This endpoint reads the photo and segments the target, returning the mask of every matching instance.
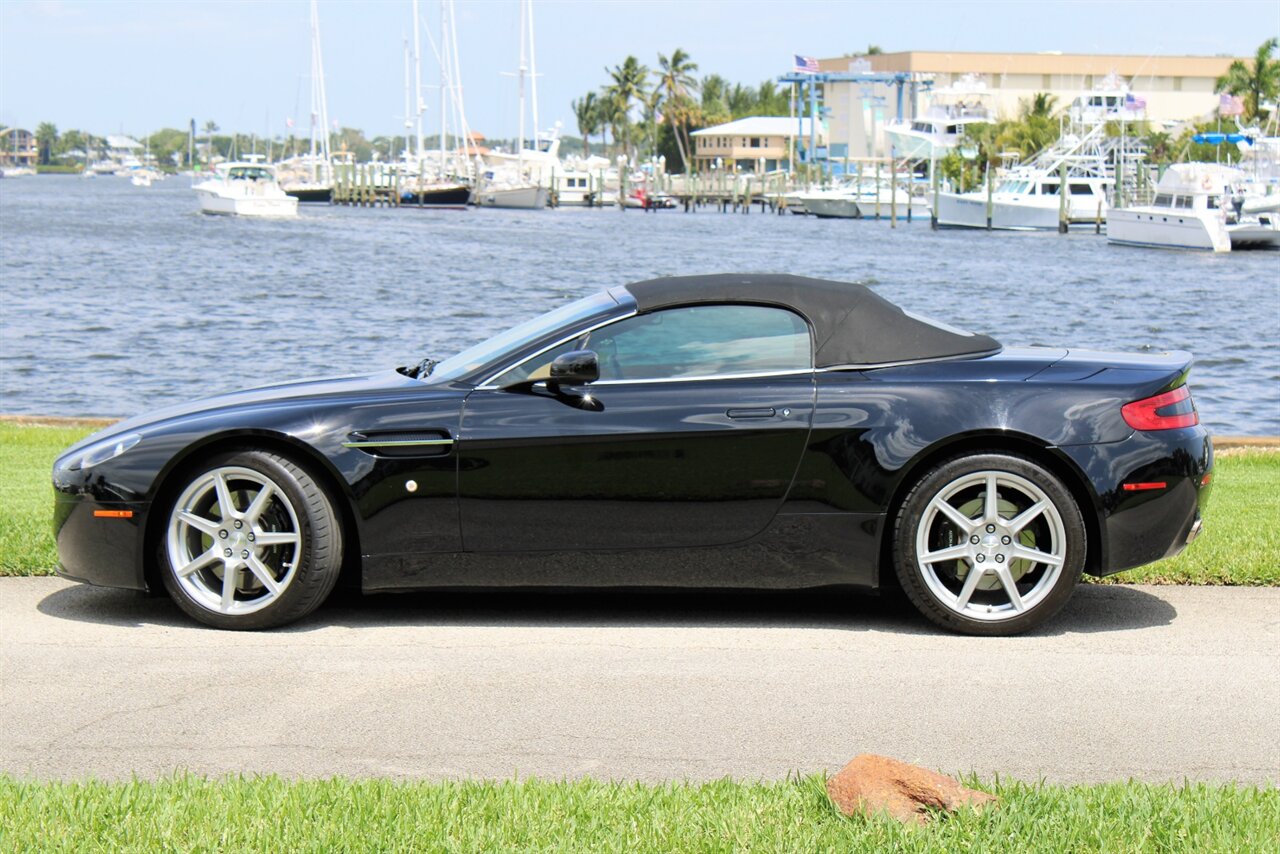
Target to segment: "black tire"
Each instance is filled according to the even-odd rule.
[[[317,608],[331,593],[340,575],[343,556],[342,527],[331,498],[305,468],[289,458],[267,451],[243,450],[219,453],[184,471],[166,507],[159,545],[159,565],[166,590],[183,612],[206,625],[222,629],[255,630],[281,626],[299,620]],[[240,472],[245,485],[257,476],[273,485],[268,510],[282,524],[257,535],[264,541],[269,534],[296,535],[296,544],[274,547],[285,551],[273,553],[271,547],[240,543],[253,551],[259,565],[279,573],[280,591],[269,594],[257,573],[244,564],[236,577],[245,579],[245,585],[262,586],[261,599],[268,600],[249,613],[224,613],[209,599],[214,585],[225,582],[225,565],[219,578],[216,571],[222,560],[215,559],[191,575],[194,581],[180,582],[174,559],[211,544],[220,547],[228,542],[216,540],[216,532],[209,532],[200,546],[190,547],[187,538],[199,540],[203,532],[183,526],[175,530],[174,516],[187,493],[218,472]],[[215,517],[213,524],[230,529],[230,523],[216,521],[220,515],[212,504],[208,515]],[[255,599],[246,602],[234,601],[232,607],[255,607]],[[245,504],[249,492],[231,492],[240,502]],[[233,597],[241,595],[238,585],[233,585]],[[273,559],[281,566],[270,566]]]
[[[936,465],[919,478],[902,503],[894,521],[894,567],[903,590],[923,616],[949,630],[971,635],[1000,636],[1019,634],[1044,623],[1065,606],[1080,579],[1085,564],[1087,536],[1081,512],[1069,490],[1056,475],[1030,459],[1005,453],[984,453],[955,457]],[[997,525],[988,525],[985,480],[990,475],[997,477]],[[929,555],[940,554],[943,549],[970,551],[972,556],[921,562],[919,542],[924,541]],[[966,533],[934,501],[945,501],[976,525]],[[1022,510],[1031,511],[1042,500],[1048,506],[1016,531],[1004,523],[1017,519]],[[1062,562],[1060,566],[1017,556],[1032,550]],[[996,571],[1003,568],[1018,594],[1019,611],[1002,575]],[[967,600],[965,582],[976,572]],[[981,515],[973,516],[974,502],[981,502]]]

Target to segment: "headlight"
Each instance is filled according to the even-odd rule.
[[[115,437],[108,440],[92,445],[78,454],[71,462],[67,469],[73,470],[86,469],[118,457],[136,445],[143,438],[137,432]]]

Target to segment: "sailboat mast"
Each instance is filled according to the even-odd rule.
[[[518,163],[522,175],[523,155],[525,143],[525,77],[527,72],[525,35],[526,29],[526,6],[524,0],[520,0],[520,52],[518,72],[519,110]]]
[[[418,0],[412,0],[412,10],[414,37],[414,66],[415,88],[416,140],[415,154],[420,163],[423,152],[422,100],[421,89],[421,64],[420,25]]]
[[[447,126],[446,89],[448,81],[447,66],[449,59],[449,42],[447,34],[448,6],[445,2],[441,2],[441,23],[439,52],[440,74],[440,125],[439,148],[439,169],[442,177],[445,171],[445,161]]]
[[[534,33],[533,0],[524,0],[527,5],[527,35],[529,48],[531,89],[531,110],[533,125],[533,132],[534,150],[539,150],[539,122],[537,88],[536,53]]]
[[[405,130],[404,139],[404,155],[406,160],[410,150],[410,131],[413,126],[411,112],[410,63],[410,56],[408,39],[406,36],[403,42],[404,76],[404,126]]]

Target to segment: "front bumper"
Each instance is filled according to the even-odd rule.
[[[1121,442],[1060,448],[1084,471],[1096,492],[1101,554],[1089,562],[1091,574],[1108,575],[1174,556],[1199,535],[1212,486],[1213,453],[1211,440],[1202,426],[1181,429],[1145,432],[1137,431]]]
[[[55,491],[53,524],[58,556],[57,574],[68,579],[100,586],[145,590],[144,547],[146,524],[149,506],[146,502],[103,501],[88,495]]]

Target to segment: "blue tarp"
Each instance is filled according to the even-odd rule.
[[[1208,132],[1209,133],[1198,133],[1193,136],[1193,141],[1200,144],[1220,145],[1224,143],[1236,144],[1242,142],[1246,142],[1251,145],[1253,144],[1253,139],[1243,134],[1237,133]]]

